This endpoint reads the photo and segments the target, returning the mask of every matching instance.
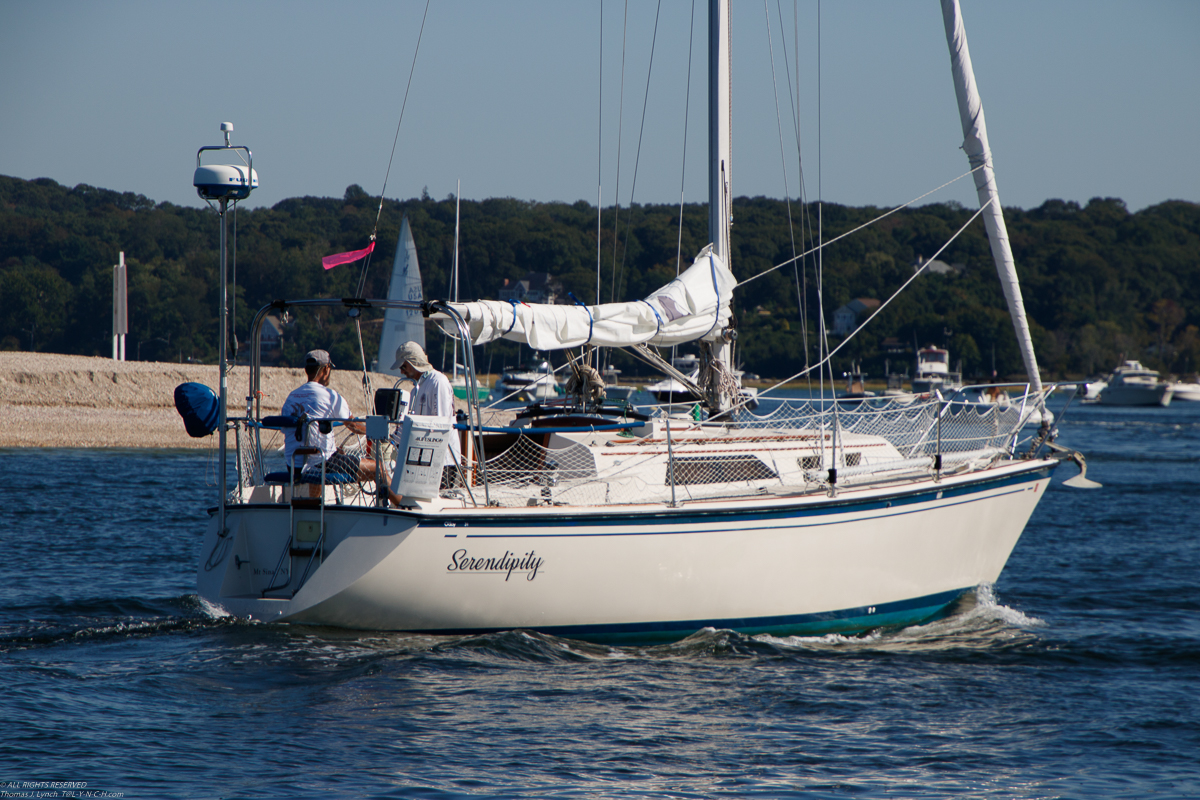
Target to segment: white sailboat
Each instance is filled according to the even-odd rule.
[[[1041,445],[1052,433],[1040,386],[1009,404],[958,413],[941,399],[847,409],[784,405],[764,418],[730,406],[736,387],[725,359],[734,278],[728,267],[730,172],[726,0],[710,4],[711,243],[676,280],[640,301],[589,306],[529,306],[489,301],[425,304],[447,329],[476,345],[505,337],[544,351],[579,347],[699,344],[703,363],[699,379],[712,415],[704,422],[613,413],[582,395],[564,413],[528,416],[523,427],[486,427],[477,404],[458,431],[467,468],[451,488],[439,488],[438,450],[417,440],[445,433],[429,419],[368,418],[370,439],[402,435],[392,488],[405,496],[405,507],[392,509],[372,486],[323,486],[314,498],[294,496],[288,482],[268,480],[260,438],[295,422],[261,417],[253,405],[246,418],[231,420],[239,435],[239,485],[221,497],[202,544],[199,595],[238,616],[262,620],[453,635],[525,628],[561,636],[619,643],[670,641],[709,627],[782,635],[856,631],[919,622],[941,613],[964,592],[996,580],[1064,453],[1044,454]],[[959,78],[965,76],[964,123],[976,103],[956,1],[942,2]],[[989,163],[980,110],[973,109],[967,154]],[[354,308],[416,310],[410,301],[353,300]],[[1023,425],[1040,417],[1044,428],[1032,442],[1021,441]],[[1032,380],[1038,375],[1031,347],[1023,347]],[[468,381],[475,375],[472,347],[465,347]],[[1013,312],[1018,332],[1027,332],[1019,302]],[[336,304],[342,301],[293,301],[284,305]],[[979,191],[994,201],[994,183]]]
[[[400,369],[391,369],[397,349],[407,341],[415,341],[424,349],[426,344],[425,321],[418,306],[424,298],[416,247],[407,214],[402,219],[389,285],[388,300],[417,304],[418,308],[394,306],[386,309],[381,332],[376,371],[394,376],[401,377]]]

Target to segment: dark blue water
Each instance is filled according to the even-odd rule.
[[[208,612],[194,595],[194,573],[205,508],[215,497],[211,454],[131,451],[4,451],[0,498],[0,781],[72,781],[126,797],[232,798],[483,797],[1127,798],[1200,796],[1200,404],[1177,403],[1168,409],[1071,408],[1060,442],[1085,450],[1101,491],[1083,492],[1059,485],[1074,469],[1062,468],[996,586],[967,599],[954,617],[929,625],[857,638],[754,639],[714,630],[671,646],[615,649],[520,633],[467,638],[371,634],[243,623]]]

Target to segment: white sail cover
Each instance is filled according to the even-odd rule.
[[[676,279],[641,301],[584,306],[515,303],[491,300],[451,304],[467,321],[472,344],[476,345],[502,338],[525,343],[536,350],[553,350],[590,344],[594,346],[624,347],[640,343],[670,346],[700,339],[716,340],[729,321],[735,279],[722,260],[713,254],[709,245],[697,257],[695,262]],[[457,330],[452,321],[444,320],[442,326],[454,336]]]
[[[391,370],[396,350],[407,341],[417,342],[424,350],[425,344],[425,321],[420,311],[415,310],[388,308],[385,315],[381,337],[376,371],[383,373],[400,376],[400,370]],[[389,287],[388,300],[423,301],[422,285],[416,249],[409,222],[406,215],[402,221]]]

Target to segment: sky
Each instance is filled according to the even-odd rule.
[[[220,122],[234,123],[233,143],[250,146],[261,184],[247,204],[265,207],[296,196],[341,197],[350,184],[393,199],[450,196],[460,180],[463,198],[512,197],[532,201],[673,203],[706,201],[706,3],[689,0],[572,0],[443,0],[390,2],[69,0],[0,0],[0,174],[140,193],[154,200],[200,207],[191,182],[199,146],[221,144]],[[1171,199],[1200,201],[1200,3],[1193,0],[961,0],[1004,206],[1033,208],[1052,198],[1086,203],[1092,197],[1119,197],[1134,211]],[[853,205],[898,206],[964,174],[967,167],[938,0],[733,0],[733,195],[796,197]],[[968,178],[920,201],[977,203]]]

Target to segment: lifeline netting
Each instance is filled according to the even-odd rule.
[[[472,505],[487,502],[498,507],[626,505],[829,490],[834,469],[839,486],[926,476],[935,470],[935,456],[941,454],[942,471],[954,473],[983,468],[1015,452],[1022,427],[1035,415],[1040,398],[1029,396],[995,404],[927,399],[874,401],[846,407],[810,402],[784,403],[765,416],[738,409],[726,423],[662,417],[643,427],[628,430],[549,432],[530,427],[522,433],[484,434],[485,463],[468,460],[462,473],[443,481],[443,496]],[[283,441],[273,432],[239,424],[236,430],[240,487],[260,485]],[[374,503],[374,484],[341,487],[339,501],[357,506]],[[362,441],[349,436],[342,448],[361,453]],[[381,454],[386,465],[393,458],[386,444]]]
[[[489,502],[502,506],[639,504],[692,499],[762,495],[782,490],[819,491],[829,488],[829,469],[837,469],[844,484],[933,473],[937,453],[942,455],[943,469],[955,472],[981,468],[1013,453],[1021,429],[1034,406],[1028,397],[1001,404],[949,403],[935,399],[904,402],[897,399],[839,409],[812,403],[784,404],[765,416],[739,410],[727,425],[670,419],[670,436],[664,419],[650,435],[606,433],[567,436],[540,433],[534,428],[498,454],[489,451],[486,466]],[[476,465],[472,478],[481,483],[482,471]]]

